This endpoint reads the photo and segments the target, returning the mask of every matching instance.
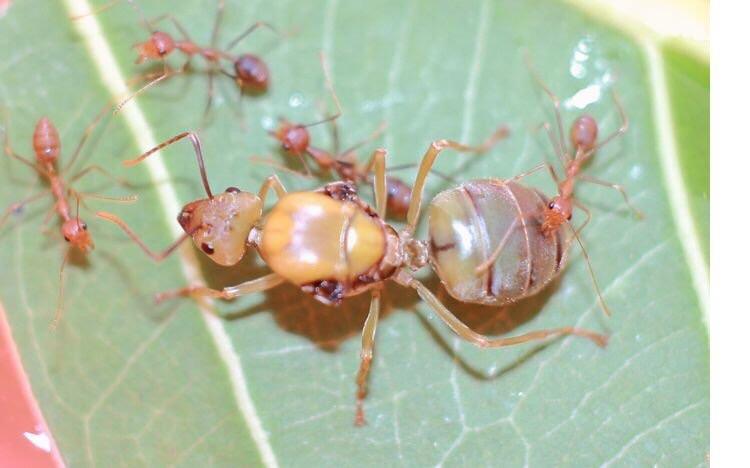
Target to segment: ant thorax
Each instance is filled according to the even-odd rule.
[[[313,192],[296,192],[285,195],[266,216],[256,237],[258,252],[272,270],[325,304],[339,304],[345,297],[359,294],[381,283],[393,275],[403,262],[400,239],[394,229],[384,222],[370,206],[359,198],[354,185],[346,182],[335,182]]]
[[[230,187],[226,191],[211,198],[198,200],[185,205],[177,219],[184,231],[191,236],[195,245],[215,262],[223,266],[232,266],[239,262],[243,257],[247,249],[247,241],[249,233],[258,222],[262,213],[262,204],[260,198],[254,194]]]

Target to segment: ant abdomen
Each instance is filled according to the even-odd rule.
[[[387,200],[387,212],[395,218],[404,219],[408,211],[412,195],[412,188],[400,179],[393,177],[386,177]]]
[[[563,229],[550,236],[545,235],[540,228],[540,218],[548,202],[542,194],[515,182],[496,179],[484,179],[471,181],[438,194],[429,205],[430,260],[443,284],[451,295],[460,301],[490,305],[501,305],[515,302],[539,291],[558,274],[565,264]]]
[[[38,162],[43,164],[48,163],[54,163],[58,158],[60,151],[60,139],[58,131],[52,122],[46,117],[41,117],[37,123],[33,135],[33,148]]]
[[[584,152],[591,150],[596,144],[598,133],[598,126],[596,120],[592,117],[588,115],[582,115],[575,120],[571,127],[571,134],[570,134],[572,146],[575,149]]]
[[[262,92],[266,91],[270,83],[270,72],[265,62],[255,55],[249,54],[242,54],[234,61],[234,66],[236,74],[236,80],[240,86],[247,89],[252,92]]]

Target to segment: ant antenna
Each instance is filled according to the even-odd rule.
[[[579,235],[577,230],[570,225],[569,221],[565,221],[572,231],[573,234],[581,249],[586,262],[588,271],[595,289],[600,306],[607,317],[611,317],[611,312],[603,298],[602,293],[592,267],[588,253]]]
[[[206,172],[201,144],[200,140],[194,132],[188,131],[179,134],[161,143],[155,147],[150,149],[136,158],[123,161],[123,166],[130,167],[137,165],[148,157],[159,151],[163,148],[181,140],[186,137],[191,141],[196,157],[203,186],[209,200],[214,198],[209,184]]]

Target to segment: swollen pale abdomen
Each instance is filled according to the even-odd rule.
[[[546,238],[540,231],[539,219],[546,201],[538,192],[514,182],[507,182],[496,178],[472,181],[440,193],[432,201],[429,208],[429,231],[431,246],[431,261],[439,277],[451,295],[460,301],[493,305],[511,303],[537,292],[557,274],[564,262],[560,232]],[[513,227],[499,256],[490,268],[478,274],[474,270],[490,257],[511,227]]]

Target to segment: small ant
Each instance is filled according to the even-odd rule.
[[[277,129],[267,132],[279,142],[284,151],[300,159],[308,176],[312,173],[305,158],[310,157],[315,163],[322,174],[327,175],[332,171],[336,173],[339,179],[357,184],[367,183],[371,184],[373,180],[373,167],[369,165],[363,166],[358,163],[355,152],[358,148],[380,136],[385,129],[384,123],[367,138],[341,152],[339,148],[338,130],[336,124],[337,119],[342,115],[341,104],[334,89],[325,57],[321,54],[320,58],[325,78],[326,85],[336,107],[336,112],[319,121],[307,124],[292,123],[282,118]],[[399,178],[392,176],[386,176],[387,206],[388,213],[401,220],[405,217],[411,200],[412,188]],[[333,137],[333,151],[327,151],[312,145],[308,128],[325,123],[330,123]],[[496,139],[504,138],[508,130],[503,126],[500,131],[490,139],[482,150],[489,148]],[[445,179],[450,179],[437,171],[432,172]],[[404,169],[412,165],[404,165],[397,168]]]
[[[264,93],[270,85],[270,71],[265,62],[256,55],[245,53],[236,56],[230,52],[239,43],[259,28],[264,27],[278,34],[275,28],[267,23],[260,21],[254,23],[226,45],[223,49],[218,47],[218,35],[225,6],[224,0],[218,0],[217,9],[209,45],[204,47],[192,40],[186,28],[171,14],[163,14],[153,20],[149,21],[135,0],[126,1],[137,11],[145,28],[149,31],[150,35],[146,41],[133,45],[138,54],[135,64],[141,64],[151,60],[161,60],[164,68],[162,72],[116,106],[116,110],[120,109],[129,101],[147,89],[171,76],[185,72],[190,66],[193,57],[198,56],[202,57],[208,65],[208,96],[204,114],[204,119],[210,108],[213,100],[214,88],[214,74],[221,73],[233,79],[241,91],[256,94]],[[176,39],[169,33],[154,29],[154,24],[166,19],[172,22],[181,35],[182,39]],[[175,50],[180,52],[187,57],[185,63],[176,70],[169,70],[166,60]],[[225,71],[222,65],[222,60],[231,63],[235,74]],[[115,0],[94,12],[97,13],[109,8],[121,0]],[[145,79],[150,79],[152,75],[146,75]]]
[[[112,106],[108,103],[85,129],[70,159],[62,170],[58,172],[58,161],[61,149],[61,140],[57,129],[50,119],[43,117],[38,120],[33,133],[32,144],[35,156],[35,162],[27,159],[14,151],[10,143],[7,113],[5,118],[4,147],[5,154],[31,168],[41,177],[47,181],[48,187],[43,190],[10,205],[0,217],[0,229],[12,214],[19,212],[22,208],[51,194],[55,202],[45,218],[45,224],[51,219],[52,214],[56,212],[61,222],[60,232],[64,240],[74,249],[85,255],[95,249],[87,224],[79,217],[79,206],[83,198],[90,198],[129,203],[136,200],[136,196],[118,197],[109,197],[96,194],[78,192],[70,187],[71,184],[92,173],[97,172],[111,179],[118,184],[128,186],[127,182],[113,176],[99,165],[89,165],[71,176],[66,184],[64,175],[72,168],[84,145],[99,122]],[[51,326],[56,327],[62,317],[63,283],[63,272],[72,250],[68,249],[59,270],[60,283],[58,295],[58,304]],[[68,201],[69,195],[76,199],[75,216]]]
[[[448,140],[438,140],[430,144],[421,161],[407,215],[407,226],[400,231],[385,222],[386,202],[385,149],[375,150],[368,164],[374,171],[375,209],[358,197],[356,185],[345,181],[330,183],[318,190],[288,193],[275,174],[267,178],[256,195],[233,187],[218,195],[213,195],[207,180],[200,141],[194,133],[185,131],[124,164],[132,167],[164,147],[184,138],[190,138],[208,198],[193,201],[185,205],[176,219],[185,233],[163,252],[153,252],[118,216],[100,211],[98,216],[119,226],[147,255],[158,261],[172,253],[181,242],[190,237],[198,248],[218,264],[228,266],[236,265],[249,250],[256,250],[273,272],[264,276],[218,290],[202,286],[190,286],[158,294],[157,301],[184,296],[228,299],[265,291],[286,282],[292,283],[324,304],[338,305],[347,297],[369,292],[372,296],[369,313],[364,325],[357,383],[355,425],[365,424],[363,404],[367,391],[367,379],[373,354],[374,340],[380,309],[380,300],[383,284],[389,280],[413,289],[448,326],[462,338],[481,348],[496,348],[563,335],[577,335],[588,339],[600,346],[606,345],[606,337],[588,330],[572,327],[532,331],[516,337],[494,338],[476,333],[452,314],[426,286],[414,277],[414,272],[430,264],[434,266],[442,282],[448,286],[459,276],[476,276],[457,263],[453,269],[437,255],[452,250],[459,255],[475,256],[488,253],[477,247],[482,239],[471,237],[482,233],[477,229],[463,231],[465,248],[454,248],[457,244],[435,247],[440,239],[418,240],[413,237],[419,219],[425,182],[437,156],[446,149],[477,153],[498,140],[496,131],[485,144],[475,147]],[[264,215],[263,210],[268,193],[273,188],[279,201]],[[525,263],[516,261],[508,273],[508,282],[517,277]],[[430,222],[441,208],[432,202],[430,206]],[[503,291],[505,303],[517,300],[510,296],[514,291]],[[485,289],[484,283],[472,286],[481,294]],[[465,302],[484,303],[473,298]],[[483,218],[483,222],[491,222],[493,218]]]
[[[495,305],[512,302],[536,293],[561,272],[566,262],[569,246],[573,239],[580,245],[600,306],[606,315],[612,315],[603,298],[586,250],[579,235],[591,219],[591,212],[573,196],[576,181],[584,181],[612,188],[619,192],[628,206],[639,219],[644,215],[632,205],[623,187],[582,174],[581,170],[597,150],[627,131],[629,122],[616,93],[612,95],[622,122],[620,128],[597,143],[598,125],[595,119],[587,114],[579,117],[571,124],[570,141],[575,152],[572,156],[565,143],[559,99],[542,81],[527,62],[535,79],[552,101],[554,107],[558,137],[554,137],[548,123],[543,125],[565,172],[565,178],[559,179],[553,166],[546,162],[508,180],[494,179],[471,181],[441,193],[433,200],[434,214],[430,219],[430,237],[435,242],[432,246],[435,269],[448,272],[456,270],[467,271],[473,270],[474,275],[457,275],[443,282],[451,295],[460,300]],[[486,251],[482,259],[462,257],[456,248],[465,228],[478,222],[478,218],[484,218],[486,239],[480,239],[477,246],[496,245],[491,251]],[[546,167],[558,188],[558,194],[550,199],[539,192],[518,183],[524,177]],[[526,266],[513,282],[503,277],[511,264],[517,263],[520,257]],[[574,206],[586,213],[586,220],[576,229],[571,223]],[[460,207],[467,199],[475,205],[475,212],[466,212]],[[482,290],[475,285],[483,282],[487,286]],[[573,238],[568,239],[568,230]],[[447,273],[440,278],[451,276]]]

